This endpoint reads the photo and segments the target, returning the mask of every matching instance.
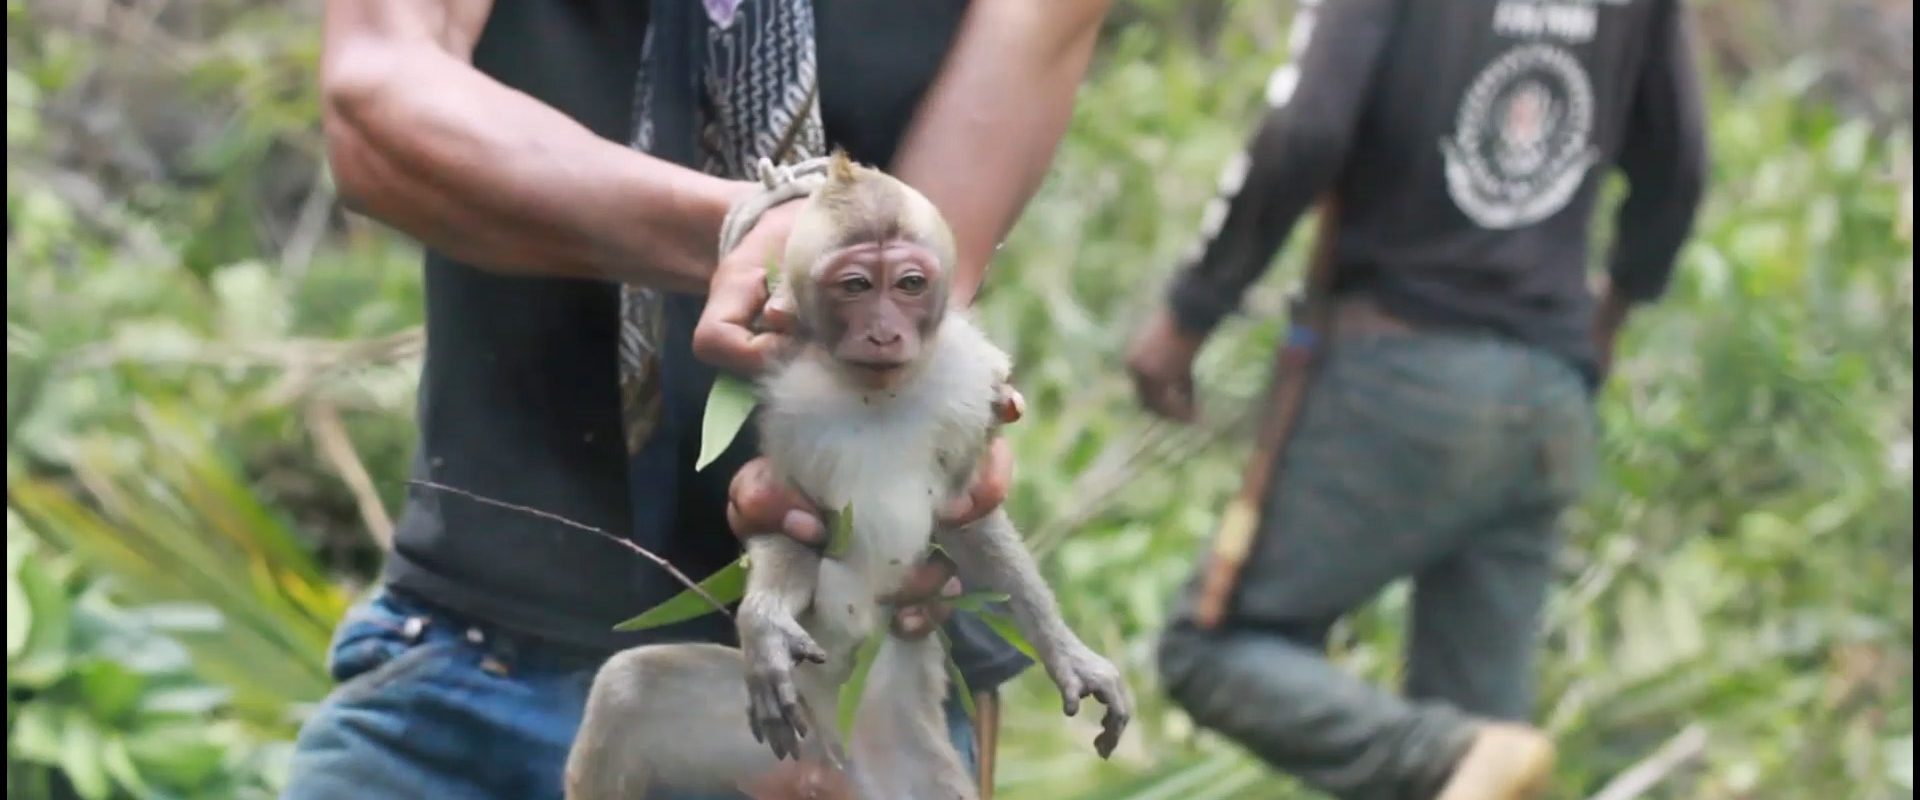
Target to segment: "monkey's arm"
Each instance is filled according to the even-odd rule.
[[[807,733],[810,723],[794,678],[794,667],[801,662],[824,663],[827,653],[801,626],[798,618],[809,609],[818,580],[820,557],[813,550],[783,535],[769,534],[747,538],[746,548],[750,562],[746,589],[738,612],[737,626],[746,667],[749,701],[749,720],[755,739],[768,744],[779,758],[798,754],[800,741]]]
[[[922,102],[888,171],[926,195],[944,215],[953,231],[959,255],[951,295],[956,306],[970,305],[998,246],[1042,180],[1072,113],[1074,95],[1086,70],[1111,0],[975,0],[968,8],[950,52]]]
[[[346,205],[395,227],[448,256],[503,273],[626,280],[678,291],[704,293],[708,286],[721,222],[732,199],[752,187],[704,175],[637,152],[598,135],[556,109],[487,76],[471,63],[471,53],[492,10],[492,0],[327,0],[321,71],[323,125],[331,167]]]
[[[1247,288],[1263,276],[1301,214],[1332,184],[1345,163],[1385,45],[1394,28],[1400,0],[1325,0],[1302,4],[1292,28],[1306,40],[1292,42],[1295,60],[1275,72],[1267,88],[1268,112],[1242,154],[1223,174],[1219,194],[1205,212],[1198,251],[1173,282],[1168,302],[1177,325],[1187,334],[1204,337],[1238,306]]]
[[[1110,755],[1131,716],[1131,696],[1115,666],[1089,649],[1066,625],[1054,597],[1020,535],[1003,509],[995,511],[984,519],[959,529],[943,529],[935,535],[956,568],[961,581],[971,590],[987,590],[1007,594],[1015,622],[1062,693],[1064,712],[1070,716],[1077,714],[1081,698],[1092,696],[1107,708],[1095,746],[1102,757]]]

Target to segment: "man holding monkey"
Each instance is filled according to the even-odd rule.
[[[764,267],[782,247],[793,209],[772,208],[728,254],[715,251],[727,210],[757,192],[757,159],[821,155],[834,144],[920,188],[951,222],[959,253],[952,303],[971,304],[996,247],[1045,173],[1092,52],[1107,1],[982,0],[905,4],[863,0],[328,0],[322,67],[325,131],[333,172],[347,206],[395,227],[426,245],[427,351],[419,393],[418,489],[409,494],[377,597],[354,609],[337,633],[329,665],[340,686],[303,725],[286,794],[289,799],[558,798],[562,768],[595,668],[616,650],[652,640],[730,640],[733,631],[719,614],[642,634],[614,634],[612,626],[682,590],[664,571],[607,540],[552,521],[553,514],[639,545],[699,577],[734,560],[738,535],[777,533],[817,542],[823,526],[805,502],[769,480],[748,436],[705,470],[695,470],[702,407],[717,368],[752,375],[779,341],[777,308],[764,311]],[[946,614],[937,604],[907,607],[897,624],[921,636],[944,623],[968,684],[988,692],[1029,665],[975,617]],[[1003,500],[1012,463],[1002,443],[950,519],[979,520]],[[954,737],[970,755],[975,736],[954,703]],[[759,797],[790,796],[777,776],[759,776]],[[948,581],[937,568],[920,577],[925,600]]]
[[[1165,634],[1159,660],[1170,695],[1202,725],[1230,737],[1266,760],[1343,799],[1515,800],[1542,792],[1552,767],[1552,744],[1525,723],[1531,712],[1533,650],[1559,519],[1587,481],[1595,442],[1591,395],[1607,373],[1615,337],[1630,309],[1662,293],[1706,183],[1703,110],[1680,0],[1304,0],[1293,26],[1295,59],[1269,83],[1271,109],[1244,154],[1228,170],[1198,253],[1175,280],[1166,305],[1135,341],[1128,362],[1144,404],[1172,419],[1193,418],[1192,363],[1199,346],[1260,275],[1309,204],[1324,196],[1320,249],[1288,348],[1279,399],[1299,398],[1298,413],[1274,421],[1273,452],[1261,453],[1241,506]],[[1322,653],[1334,622],[1401,577],[1414,580],[1407,697],[1379,690],[1331,666]],[[1617,218],[1608,289],[1597,305],[1589,295],[1587,227],[1607,165],[1621,167],[1632,189]],[[1233,545],[1235,529],[1254,532],[1245,550]]]

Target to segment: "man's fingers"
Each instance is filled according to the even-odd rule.
[[[906,578],[899,589],[886,597],[884,602],[902,606],[916,605],[935,598],[949,582],[954,581],[955,569],[951,562],[943,558],[930,558],[927,562],[915,568]]]
[[[1189,423],[1194,417],[1194,406],[1191,382],[1163,380],[1135,372],[1134,380],[1137,398],[1151,413],[1173,420]]]
[[[762,457],[750,461],[739,470],[730,484],[727,511],[728,522],[736,536],[743,537],[768,533],[781,533],[807,544],[819,544],[824,540],[826,529],[817,512],[803,495],[774,473],[768,460]]]
[[[964,526],[984,518],[1000,507],[1006,499],[1011,485],[1014,460],[1010,445],[1004,439],[996,438],[989,447],[967,492],[942,511],[942,522],[954,526]]]
[[[796,312],[792,305],[791,297],[784,292],[774,293],[765,306],[761,317],[762,327],[765,331],[784,335],[792,333]]]
[[[944,601],[959,597],[964,591],[951,563],[943,558],[934,558],[911,573],[900,590],[887,597],[885,601],[897,607],[891,626],[894,633],[902,638],[915,639],[926,635],[945,624],[953,609]]]
[[[769,334],[755,334],[751,326],[768,301],[763,270],[748,266],[742,266],[723,260],[717,271],[700,318],[692,335],[691,347],[697,358],[722,368],[755,375],[764,367],[763,351],[769,348]]]
[[[997,420],[1003,424],[1009,424],[1019,421],[1025,415],[1025,404],[1024,397],[1017,389],[1010,385],[1003,385],[998,390],[998,396],[992,405]]]

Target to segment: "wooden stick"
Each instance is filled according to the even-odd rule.
[[[973,693],[976,715],[974,731],[978,766],[979,800],[992,800],[1000,718],[999,694],[997,690],[984,690]]]
[[[1239,491],[1224,511],[1197,597],[1195,621],[1202,629],[1215,629],[1223,620],[1261,524],[1260,504],[1281,464],[1282,453],[1300,413],[1314,366],[1325,356],[1331,319],[1330,297],[1336,256],[1337,204],[1331,196],[1321,202],[1317,237],[1302,296],[1289,320],[1289,332],[1277,351],[1269,393],[1273,401],[1257,435],[1256,448]]]
[[[1708,743],[1708,737],[1704,728],[1698,724],[1692,724],[1671,738],[1652,754],[1615,778],[1589,800],[1635,800],[1678,771],[1704,754]]]

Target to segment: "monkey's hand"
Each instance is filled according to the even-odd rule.
[[[1076,641],[1047,660],[1045,667],[1061,692],[1064,713],[1069,716],[1076,716],[1082,699],[1090,696],[1104,704],[1105,712],[1101,722],[1102,731],[1095,739],[1096,750],[1102,758],[1110,757],[1131,717],[1132,705],[1130,694],[1117,668],[1108,661]]]
[[[807,736],[812,720],[794,681],[793,668],[800,662],[825,663],[826,653],[792,616],[770,613],[745,614],[743,610],[739,623],[743,656],[746,663],[749,703],[749,722],[755,739],[770,746],[778,759],[800,756],[799,742]]]

